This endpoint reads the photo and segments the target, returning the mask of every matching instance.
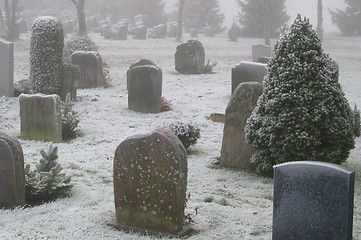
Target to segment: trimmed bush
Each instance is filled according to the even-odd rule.
[[[322,49],[321,42],[308,19],[302,20],[300,14],[289,29],[284,32],[275,47],[275,54],[269,64],[268,74],[265,79],[263,92],[258,101],[255,109],[247,121],[246,132],[246,140],[253,145],[256,151],[251,161],[254,168],[261,174],[272,175],[274,165],[290,161],[298,161],[305,160],[329,162],[339,164],[347,159],[350,151],[354,146],[354,138],[351,124],[352,112],[338,81],[338,66]]]
[[[96,45],[95,44],[91,39],[90,37],[82,35],[83,36],[75,35],[67,41],[65,43],[63,54],[63,58],[65,63],[71,63],[71,55],[76,51],[96,51],[97,49]]]
[[[169,130],[180,139],[180,140],[186,149],[188,149],[191,145],[195,145],[197,141],[200,136],[200,130],[198,127],[194,126],[191,124],[187,124],[180,122],[176,122],[171,124],[166,128]]]

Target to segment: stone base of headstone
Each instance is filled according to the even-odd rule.
[[[249,62],[245,61],[241,61],[239,64],[235,65],[232,69],[231,76],[232,80],[231,87],[231,92],[233,93],[234,91],[238,86],[241,82],[257,82],[262,83],[264,78],[268,72],[267,65],[262,63]]]

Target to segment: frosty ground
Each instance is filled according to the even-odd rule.
[[[193,240],[226,239],[271,239],[272,229],[272,216],[273,180],[249,172],[215,167],[213,163],[220,155],[223,131],[223,124],[210,121],[206,118],[213,113],[224,113],[231,95],[231,68],[241,61],[251,61],[251,44],[263,43],[263,39],[240,39],[236,42],[229,42],[225,35],[212,38],[199,36],[199,40],[204,44],[207,59],[217,63],[214,74],[200,75],[179,75],[174,68],[174,54],[178,43],[173,39],[158,39],[117,41],[105,40],[96,33],[89,35],[98,46],[98,51],[109,68],[112,79],[112,87],[104,89],[92,89],[78,90],[78,99],[75,103],[74,109],[79,113],[81,122],[79,127],[83,135],[68,143],[55,144],[59,147],[59,162],[66,173],[72,176],[73,189],[71,197],[54,201],[37,207],[11,210],[0,210],[0,239],[91,239],[152,239],[152,237],[126,233],[118,231],[107,225],[115,219],[115,211],[112,180],[113,159],[116,147],[127,137],[150,132],[159,127],[178,121],[197,124],[201,129],[201,136],[196,145],[190,148],[188,158],[188,188],[186,192],[190,194],[185,213],[190,213],[194,221],[193,227],[201,232],[189,238]],[[163,96],[171,101],[173,110],[157,114],[143,114],[127,110],[126,72],[129,66],[142,58],[146,58],[155,62],[163,71]],[[340,66],[340,83],[351,106],[356,104],[361,108],[361,86],[359,78],[361,74],[361,37],[342,37],[334,34],[326,36],[322,46]],[[357,138],[355,147],[344,165],[356,170],[354,225],[354,239],[361,239],[361,164],[358,157],[361,153],[361,139]],[[9,98],[1,97],[0,102],[0,131],[20,138],[20,122],[18,98]],[[24,35],[15,45],[15,82],[29,77],[29,36]],[[41,149],[47,149],[51,143],[20,140],[24,152],[25,162],[35,168]],[[184,35],[183,40],[188,40],[190,35]],[[206,198],[214,200],[206,203]]]

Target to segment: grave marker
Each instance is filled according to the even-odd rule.
[[[252,45],[252,60],[253,62],[257,62],[259,58],[264,57],[271,57],[271,47],[267,45],[261,44],[254,44],[256,45]]]
[[[249,62],[245,61],[241,61],[239,64],[235,65],[232,69],[231,75],[232,81],[232,94],[234,91],[241,82],[257,82],[262,83],[264,78],[268,72],[266,64],[260,63]]]
[[[9,42],[4,39],[0,38],[0,96],[11,97],[13,97],[14,87],[14,46],[12,42]]]

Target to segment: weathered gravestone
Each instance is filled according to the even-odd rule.
[[[88,88],[96,88],[105,86],[105,81],[103,75],[103,68],[102,59],[100,55],[97,51],[77,51],[72,54],[71,59],[72,59],[72,63],[79,66],[81,72],[77,87],[81,89]]]
[[[205,51],[203,46],[201,42],[197,40],[188,40],[188,41],[184,43],[177,46],[175,56],[175,68],[178,73],[183,74],[202,74],[204,70],[205,62]]]
[[[301,161],[303,162],[291,162],[274,166],[274,194],[273,217],[273,240],[280,240],[287,239],[292,240],[300,239],[305,240],[352,240],[353,214],[354,186],[355,172],[342,166],[321,162]]]
[[[60,107],[61,101],[59,95],[52,95],[34,94],[36,95],[21,94],[19,97],[20,108],[21,128],[21,135],[23,139],[32,140],[46,141],[57,142],[62,142],[62,132],[61,111]]]
[[[255,44],[257,45],[252,45],[252,60],[253,62],[257,62],[259,58],[264,57],[271,57],[271,47],[267,45],[261,44]]]
[[[147,27],[143,25],[139,25],[135,27],[135,29],[133,37],[135,39],[142,40],[146,40],[147,34]]]
[[[117,39],[120,40],[127,40],[128,28],[128,24],[126,22],[122,22],[117,28]]]
[[[77,85],[80,80],[81,72],[80,67],[76,65],[72,64],[64,64],[64,69],[63,80],[60,87],[59,95],[64,102],[65,100],[66,96],[69,92],[70,94],[71,100],[76,100],[77,94]]]
[[[131,68],[127,71],[127,77],[128,99],[128,108],[131,110],[144,113],[159,113],[161,110],[162,81],[162,71],[159,67],[152,65],[144,65],[142,66],[138,66]]]
[[[232,87],[232,94],[234,91],[241,82],[257,82],[262,83],[264,78],[268,72],[266,64],[250,62],[245,61],[241,61],[238,65],[235,65],[232,69],[231,77],[232,79],[232,83],[231,89]]]
[[[177,22],[170,22],[169,24],[168,22],[167,33],[167,37],[176,38],[177,34],[177,30],[178,26]]]
[[[24,164],[23,153],[22,148],[18,140],[2,133],[0,133],[0,208],[12,208],[17,206],[21,206],[25,204],[25,181]]]
[[[13,96],[14,86],[13,88],[14,82],[14,47],[13,43],[9,42],[4,39],[0,38],[0,96],[11,97]]]
[[[134,230],[146,233],[163,233],[179,234],[183,229],[184,210],[186,204],[187,168],[186,150],[179,139],[174,135],[162,129],[160,129],[150,134],[144,135],[135,135],[124,140],[116,149],[114,160],[114,190],[117,224],[119,228],[127,230]]]
[[[262,92],[262,84],[255,82],[246,82],[238,85],[229,102],[225,114],[225,118],[220,162],[222,166],[245,169],[251,169],[250,160],[254,153],[254,149],[245,139],[245,131],[246,121],[251,114],[256,105],[258,99]]]

